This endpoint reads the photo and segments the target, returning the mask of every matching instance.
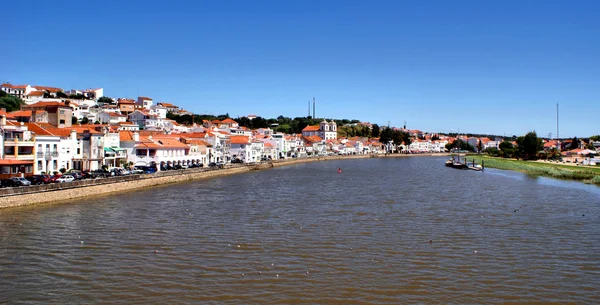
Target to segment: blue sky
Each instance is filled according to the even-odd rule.
[[[374,123],[401,126],[405,120],[409,128],[437,132],[463,132],[520,135],[534,129],[541,135],[556,134],[556,102],[560,103],[560,136],[600,135],[600,32],[600,1],[311,1],[133,1],[15,1],[5,4],[0,25],[4,29],[0,80],[18,84],[57,86],[65,89],[103,87],[106,95],[113,97],[149,96],[155,100],[174,103],[196,113],[229,114],[233,117],[254,114],[266,117],[307,115],[309,99],[317,98],[317,117],[358,119]]]

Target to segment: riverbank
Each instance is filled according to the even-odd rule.
[[[560,163],[533,161],[529,161],[509,159],[499,158],[480,155],[467,155],[466,159],[470,162],[474,159],[476,163],[481,164],[483,160],[485,167],[507,170],[517,171],[532,175],[541,176],[569,180],[573,180],[600,185],[600,167],[588,166],[577,166],[567,165]]]
[[[81,181],[65,184],[55,184],[13,189],[14,192],[6,193],[0,197],[0,209],[37,204],[48,204],[90,197],[107,195],[137,190],[156,186],[224,176],[249,172],[253,170],[262,170],[271,168],[304,163],[337,160],[345,160],[369,158],[404,157],[441,155],[445,154],[404,154],[370,155],[335,156],[289,159],[250,165],[244,165],[228,166],[223,169],[208,170],[204,169],[189,169],[177,171],[160,172],[156,174],[138,175],[134,179],[117,177],[105,179]]]

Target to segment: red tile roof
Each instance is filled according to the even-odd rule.
[[[33,91],[29,93],[28,92],[27,96],[44,96],[45,92],[43,91]]]
[[[239,136],[230,136],[231,144],[246,144],[250,143],[249,141],[249,137],[247,136],[241,136],[237,135]]]
[[[32,104],[23,106],[23,108],[33,108],[46,107],[55,106],[62,107],[66,107],[70,108],[70,106],[68,106],[63,102],[39,102]]]
[[[51,93],[54,93],[60,92],[64,91],[60,88],[44,86],[32,86],[38,90],[47,91]]]
[[[237,122],[236,121],[229,118],[226,119],[222,121],[221,122],[221,123],[232,124],[237,124]]]
[[[13,111],[8,114],[14,117],[31,117],[32,113],[32,111],[28,110],[23,110],[19,111]]]
[[[319,125],[315,125],[311,126],[307,126],[302,130],[303,132],[306,131],[319,131],[320,128]]]

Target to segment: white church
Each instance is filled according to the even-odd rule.
[[[328,122],[324,119],[319,125],[307,126],[302,131],[302,135],[308,137],[315,135],[319,136],[324,140],[333,140],[337,139],[337,125],[334,121]]]

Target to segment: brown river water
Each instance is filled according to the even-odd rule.
[[[443,157],[411,157],[344,160],[301,164],[225,177],[164,186],[116,195],[48,205],[0,210],[0,303],[37,304],[41,303],[182,304],[446,304],[550,303],[598,304],[600,299],[600,187],[577,182],[531,177],[520,173],[488,169],[484,172],[463,171],[445,167]]]

